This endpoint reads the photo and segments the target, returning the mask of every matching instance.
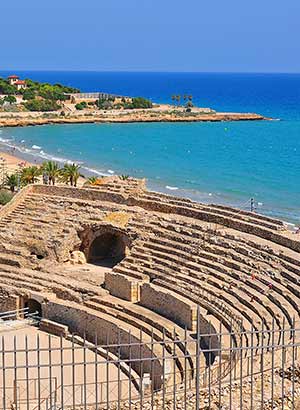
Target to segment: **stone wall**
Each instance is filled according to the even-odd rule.
[[[8,202],[5,206],[1,207],[0,212],[0,219],[4,218],[5,217],[9,214],[22,202],[33,189],[33,185],[29,185],[25,187],[22,190],[14,196],[11,201]]]
[[[4,291],[0,290],[0,312],[5,312],[18,310],[20,307],[19,302],[20,302],[19,298],[20,300],[19,296],[10,294]]]
[[[95,311],[81,308],[70,303],[60,303],[57,301],[50,301],[43,305],[43,314],[45,318],[68,326],[71,333],[79,334],[82,338],[85,334],[86,339],[92,343],[97,339],[98,345],[116,345],[109,350],[116,355],[120,352],[120,357],[124,360],[130,358],[135,359],[144,358],[142,366],[138,361],[131,361],[132,367],[139,375],[142,369],[142,374],[151,374],[151,378],[155,389],[159,389],[162,384],[162,376],[163,372],[162,365],[158,359],[150,360],[153,355],[151,351],[151,345],[147,346],[144,341],[141,345],[137,334],[131,333],[118,326],[118,321],[107,318],[102,314],[97,315]]]
[[[197,323],[197,305],[194,303],[168,290],[163,290],[161,288],[151,284],[142,284],[141,289],[140,304],[164,316],[182,326],[192,331],[196,331]]]
[[[232,217],[218,214],[216,208],[212,207],[208,210],[204,210],[200,208],[190,208],[183,206],[175,205],[164,202],[146,200],[138,197],[128,196],[112,192],[89,189],[80,189],[68,187],[60,187],[39,185],[35,185],[31,187],[36,193],[73,198],[95,201],[107,201],[130,206],[138,206],[150,211],[175,214],[183,216],[202,220],[211,223],[219,224],[240,231],[252,234],[289,248],[300,253],[300,242],[271,229],[257,225],[255,221],[239,219],[232,215]],[[237,209],[232,208],[233,213]]]
[[[60,324],[56,322],[47,319],[43,319],[40,321],[39,328],[40,330],[57,336],[61,336],[65,338],[68,334],[69,333],[68,328],[68,326]]]
[[[138,301],[140,297],[139,284],[140,283],[135,280],[120,274],[111,272],[105,272],[105,287],[110,293],[112,295],[120,298],[134,303]]]

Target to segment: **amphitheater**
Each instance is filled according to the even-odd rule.
[[[94,397],[88,408],[235,408],[275,408],[273,402],[286,406],[283,400],[293,388],[293,402],[290,408],[296,408],[298,379],[291,378],[280,377],[280,369],[291,367],[294,375],[297,367],[298,325],[300,308],[300,235],[290,231],[283,222],[254,213],[218,205],[206,205],[146,190],[144,180],[108,180],[96,187],[73,188],[65,186],[30,185],[17,194],[12,201],[0,210],[0,312],[12,311],[38,313],[40,319],[38,331],[55,334],[60,343],[83,345],[93,356],[98,354],[116,364],[118,376],[130,386],[121,395],[110,402],[107,396],[102,404]],[[1,364],[0,389],[5,390],[8,380],[4,383],[5,362],[2,354]],[[2,408],[9,408],[9,400],[7,392]],[[73,408],[84,408],[73,399]],[[263,372],[272,366],[272,373]],[[63,404],[54,408],[65,408]]]

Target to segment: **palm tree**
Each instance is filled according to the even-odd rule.
[[[15,189],[18,185],[18,175],[16,174],[10,174],[12,175],[8,175],[6,179],[6,185],[9,186],[11,192],[15,192]]]
[[[74,163],[72,164],[65,164],[61,172],[62,177],[65,182],[70,182],[70,185],[75,187],[77,186],[77,182],[80,176],[80,171],[79,173],[80,166]]]
[[[34,166],[28,166],[30,167],[23,168],[21,172],[21,179],[22,183],[27,184],[33,184],[38,181],[38,177],[41,175],[41,171],[40,167]]]
[[[173,103],[175,103],[176,97],[175,95],[172,95],[171,100],[172,98]]]
[[[96,176],[92,176],[88,178],[88,183],[92,185],[93,184],[95,184],[98,178]]]
[[[188,98],[189,101],[192,101],[193,97],[192,95],[189,95]]]
[[[179,107],[180,104],[181,96],[179,95],[178,96],[177,94],[176,99]]]
[[[49,180],[49,184],[55,185],[55,183],[58,176],[59,178],[60,173],[60,169],[57,163],[53,161],[47,161],[49,162],[45,162],[42,167],[43,172],[48,176]]]

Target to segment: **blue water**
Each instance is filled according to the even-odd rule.
[[[258,211],[296,223],[300,223],[300,75],[276,74],[207,74],[185,73],[143,73],[19,72],[20,76],[53,83],[58,82],[77,87],[84,91],[103,91],[127,95],[142,95],[158,102],[169,102],[172,94],[192,94],[196,105],[210,107],[220,111],[255,112],[279,119],[281,121],[259,122],[168,124],[102,124],[62,125],[6,129],[2,129],[0,137],[27,153],[34,152],[38,155],[80,161],[83,167],[103,173],[124,173],[139,177],[147,177],[149,186],[155,189],[189,197],[199,201],[223,203],[241,206],[251,197],[255,198]],[[33,144],[41,148],[32,150]]]

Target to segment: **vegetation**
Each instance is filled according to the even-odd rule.
[[[10,85],[8,80],[1,78],[0,79],[0,94],[13,95],[17,93],[17,88],[14,86]]]
[[[12,192],[10,192],[6,190],[2,189],[4,190],[0,190],[0,205],[5,205],[11,200],[13,196]]]
[[[96,183],[97,179],[97,177],[93,176],[88,178],[88,183],[91,184],[91,185]]]
[[[57,111],[60,107],[60,102],[68,99],[67,94],[81,92],[76,88],[56,84],[52,85],[48,83],[42,83],[30,80],[30,79],[25,80],[26,82],[26,88],[18,90],[16,86],[10,84],[8,79],[0,78],[0,94],[6,94],[5,98],[0,100],[0,105],[3,105],[5,101],[11,104],[16,102],[15,95],[22,95],[25,102],[23,104],[26,109],[30,111]]]
[[[88,179],[88,180],[86,184],[88,185],[97,186],[102,185],[104,181],[104,177],[103,176],[99,176],[97,177],[93,176],[89,178]]]
[[[183,96],[179,95],[173,95],[171,96],[172,102],[173,102],[175,106],[177,102],[177,106],[180,106],[182,96],[184,101],[188,101],[188,103],[192,103],[193,96],[191,95],[184,94]],[[187,108],[191,108],[193,105],[192,106],[188,106],[186,105]]]
[[[41,168],[36,166],[30,166],[22,169],[21,174],[21,181],[22,185],[32,184],[38,181],[38,179],[42,172]]]
[[[123,174],[119,176],[120,179],[124,181],[129,179],[130,178],[129,175],[123,175]]]
[[[104,109],[106,110],[110,108],[113,108],[113,104],[115,100],[115,98],[114,97],[110,97],[106,98],[99,97],[99,98],[96,103],[97,107],[100,109]]]
[[[77,182],[79,178],[81,175],[79,171],[80,170],[80,166],[73,163],[74,164],[65,164],[64,167],[60,170],[61,180],[66,183],[70,183],[70,185],[75,187],[77,186]]]
[[[15,95],[19,95],[23,97],[22,105],[27,111],[42,112],[50,112],[57,111],[62,108],[62,102],[66,101],[69,97],[68,94],[79,93],[79,89],[58,84],[41,83],[30,79],[25,79],[26,88],[18,89],[16,85],[11,85],[8,79],[0,78],[0,95],[5,94],[4,98],[0,99],[0,106],[7,102],[10,104],[16,103]],[[107,95],[109,96],[100,96],[98,100],[88,102],[84,101],[78,102],[75,106],[76,110],[82,110],[91,107],[97,107],[102,110],[117,109],[147,109],[152,108],[153,104],[150,100],[142,97],[126,98],[124,97],[116,101],[116,97]],[[11,111],[14,107],[6,107],[6,109]],[[75,100],[72,96],[71,102],[75,104]]]
[[[50,185],[55,185],[56,181],[59,177],[61,175],[61,171],[58,164],[56,162],[52,161],[47,161],[49,162],[45,162],[42,166],[42,172],[48,177],[48,181]]]
[[[87,103],[84,101],[81,102],[76,104],[75,107],[77,110],[82,110],[86,108],[87,107]]]
[[[125,103],[125,108],[136,109],[142,108],[146,109],[148,108],[152,108],[153,105],[151,101],[145,98],[141,97],[137,97],[133,98],[131,103]]]
[[[18,185],[18,176],[17,174],[14,174],[7,176],[5,185],[7,185],[12,193],[16,191],[15,190]]]
[[[56,101],[44,99],[35,99],[37,98],[26,101],[24,104],[25,108],[29,110],[30,111],[39,111],[43,112],[52,111],[56,111],[61,107]]]

